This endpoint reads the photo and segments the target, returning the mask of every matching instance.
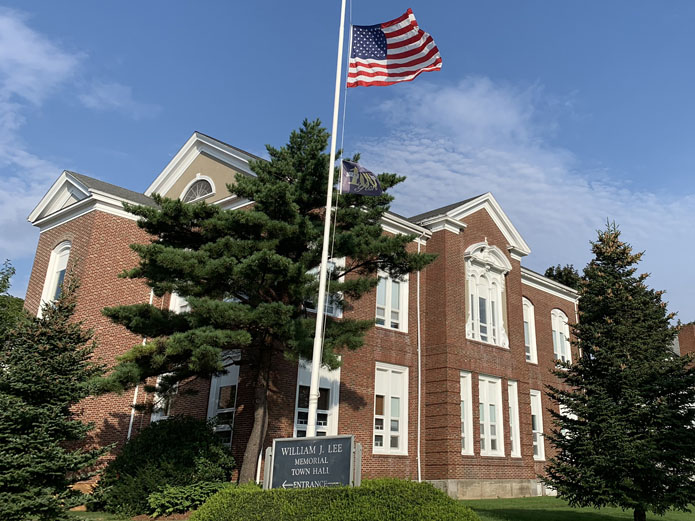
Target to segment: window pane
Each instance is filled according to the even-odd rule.
[[[396,281],[392,281],[391,305],[393,310],[400,310],[400,282]]]
[[[378,282],[377,289],[377,306],[384,307],[386,306],[386,278],[380,277]]]
[[[497,440],[493,438],[491,438],[490,443],[490,450],[492,451],[496,451],[497,449]]]
[[[497,421],[496,416],[496,411],[494,403],[489,405],[490,411],[490,420],[488,420],[492,423],[494,423]]]
[[[308,421],[308,412],[306,411],[298,411],[297,416],[297,424],[300,425],[307,425]]]
[[[399,326],[399,312],[397,311],[392,311],[391,314],[391,327],[394,328],[398,328]]]
[[[524,321],[523,323],[524,327],[524,340],[527,354],[530,353],[530,340],[529,329],[529,325],[528,321]]]
[[[317,423],[316,421],[317,426],[322,427],[326,427],[328,424],[328,415],[325,413],[317,413]]]
[[[537,431],[537,416],[534,414],[532,414],[532,429],[533,431]]]
[[[301,385],[300,384],[298,394],[298,407],[306,409],[309,407],[309,395],[310,387]]]
[[[378,415],[384,415],[384,396],[382,395],[377,395],[375,398],[375,414]]]
[[[485,418],[485,408],[484,403],[480,402],[479,407],[480,421],[481,423],[484,422]]]
[[[232,432],[231,429],[225,429],[223,430],[218,430],[217,429],[216,434],[224,445],[230,445],[231,443]]]
[[[319,391],[320,393],[317,408],[321,410],[330,410],[330,389],[326,388],[320,388]]]
[[[383,431],[384,423],[384,419],[382,418],[375,418],[375,430]]]
[[[392,397],[391,400],[391,417],[395,418],[399,418],[400,416],[400,398],[396,397]]]
[[[55,291],[53,298],[55,300],[57,300],[60,296],[62,292],[62,285],[65,277],[66,269],[63,269],[59,271],[57,275],[57,279]]]
[[[306,431],[297,431],[297,438],[306,437]]]
[[[383,436],[381,435],[376,435],[375,438],[374,445],[377,447],[383,447]]]
[[[227,386],[220,387],[218,397],[218,409],[227,409],[234,408],[236,395],[236,385],[231,385]]]
[[[399,430],[399,421],[397,420],[391,420],[390,424],[390,428],[391,432],[398,432]]]
[[[481,326],[488,323],[487,316],[487,301],[484,297],[479,297],[479,319]]]
[[[390,441],[390,448],[394,449],[398,449],[399,447],[399,436],[391,436]]]

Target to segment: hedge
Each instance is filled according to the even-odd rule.
[[[201,482],[183,486],[173,486],[167,485],[161,491],[151,493],[148,498],[151,516],[155,517],[177,513],[185,513],[198,508],[209,498],[222,489],[235,486],[229,482]]]
[[[434,488],[431,484],[389,479],[366,481],[359,487],[345,487],[263,491],[254,486],[243,486],[225,489],[213,496],[191,516],[190,521],[420,521],[424,519],[431,521],[480,521],[473,511]]]

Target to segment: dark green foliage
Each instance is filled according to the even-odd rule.
[[[133,347],[120,361],[102,387],[106,391],[118,391],[165,372],[172,375],[161,382],[160,393],[189,376],[209,376],[223,370],[220,354],[222,350],[241,349],[243,363],[251,366],[256,389],[254,417],[265,418],[269,369],[277,358],[311,358],[315,323],[304,307],[318,292],[317,277],[309,272],[320,264],[329,160],[326,150],[328,134],[318,123],[305,121],[301,128],[291,134],[288,145],[279,149],[267,146],[271,161],[255,161],[250,164],[256,176],[237,175],[232,191],[238,197],[254,201],[254,205],[238,210],[226,210],[203,202],[188,204],[154,195],[158,208],[126,205],[127,210],[142,218],[137,224],[154,237],[151,243],[131,246],[140,255],[140,265],[125,273],[127,277],[144,279],[158,296],[173,291],[188,300],[191,311],[179,315],[143,304],[104,309],[104,313],[115,322],[149,339],[146,344]],[[377,271],[381,269],[396,277],[421,269],[435,258],[431,255],[405,252],[413,236],[383,234],[380,221],[393,198],[386,193],[379,197],[363,197],[350,194],[339,196],[333,258],[348,258],[345,268],[332,272],[329,291],[347,299],[336,304],[346,307],[377,285]],[[329,367],[339,366],[338,350],[359,348],[373,321],[344,320],[327,322],[323,361]],[[255,422],[241,469],[241,481],[251,480],[266,427]],[[405,178],[392,174],[379,175],[381,186],[387,191]]]
[[[581,355],[574,364],[566,364],[555,373],[568,387],[550,388],[550,396],[571,414],[562,416],[551,410],[556,425],[550,438],[559,452],[548,464],[546,482],[574,506],[617,506],[635,511],[635,519],[643,519],[646,511],[662,514],[669,508],[686,509],[695,499],[695,408],[695,371],[689,367],[693,359],[673,354],[671,346],[677,330],[668,323],[672,317],[661,298],[662,292],[649,289],[645,284],[646,274],[636,276],[636,265],[642,254],[634,254],[630,246],[620,240],[620,231],[611,223],[593,244],[594,259],[585,268],[579,303],[579,322],[573,329]]]
[[[92,508],[101,508],[109,512],[131,515],[149,513],[148,497],[153,493],[161,491],[168,485],[177,486],[195,483],[229,481],[234,465],[234,461],[228,448],[224,447],[208,423],[190,417],[177,416],[152,424],[126,443],[122,451],[106,468],[94,492]]]
[[[235,486],[231,483],[227,482],[199,482],[190,485],[178,486],[173,486],[167,485],[161,491],[152,493],[148,496],[148,501],[150,509],[149,514],[154,517],[165,515],[170,515],[176,513],[185,513],[198,508],[210,497],[222,489]]]
[[[545,276],[554,280],[562,284],[578,291],[580,290],[581,282],[581,276],[572,264],[562,266],[558,264],[557,266],[552,266],[547,269],[544,274]]]
[[[69,495],[68,485],[91,475],[85,469],[94,465],[104,450],[88,450],[75,448],[92,427],[78,420],[72,407],[89,394],[89,381],[101,373],[101,368],[90,361],[93,349],[90,333],[72,320],[75,304],[75,284],[70,284],[56,304],[45,306],[42,319],[28,317],[15,323],[14,329],[0,346],[0,457],[0,519],[7,521],[32,519],[51,520],[64,518],[63,504]]]
[[[7,260],[0,267],[0,343],[4,341],[7,337],[8,332],[21,320],[27,317],[23,309],[23,300],[19,298],[7,294],[10,286],[10,280],[16,271]]]
[[[419,521],[479,521],[478,516],[468,508],[434,488],[431,484],[389,479],[364,481],[361,487],[349,487],[262,491],[252,486],[242,486],[223,490],[214,496],[192,515],[191,521]]]

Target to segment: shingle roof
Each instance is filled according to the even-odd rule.
[[[413,216],[408,218],[409,221],[416,223],[420,222],[428,218],[436,216],[445,214],[449,211],[454,209],[464,204],[474,200],[480,197],[485,194],[479,194],[479,195],[448,205]]]
[[[141,193],[126,189],[85,175],[70,171],[66,172],[75,177],[79,181],[84,184],[87,188],[101,191],[119,198],[125,199],[134,203],[154,207],[156,205],[153,199]]]

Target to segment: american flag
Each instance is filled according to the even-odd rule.
[[[442,62],[438,49],[431,36],[420,29],[411,8],[401,16],[386,23],[368,26],[352,26],[352,41],[347,83],[347,87],[366,86],[384,86],[405,81],[411,81],[423,71],[441,70]]]

